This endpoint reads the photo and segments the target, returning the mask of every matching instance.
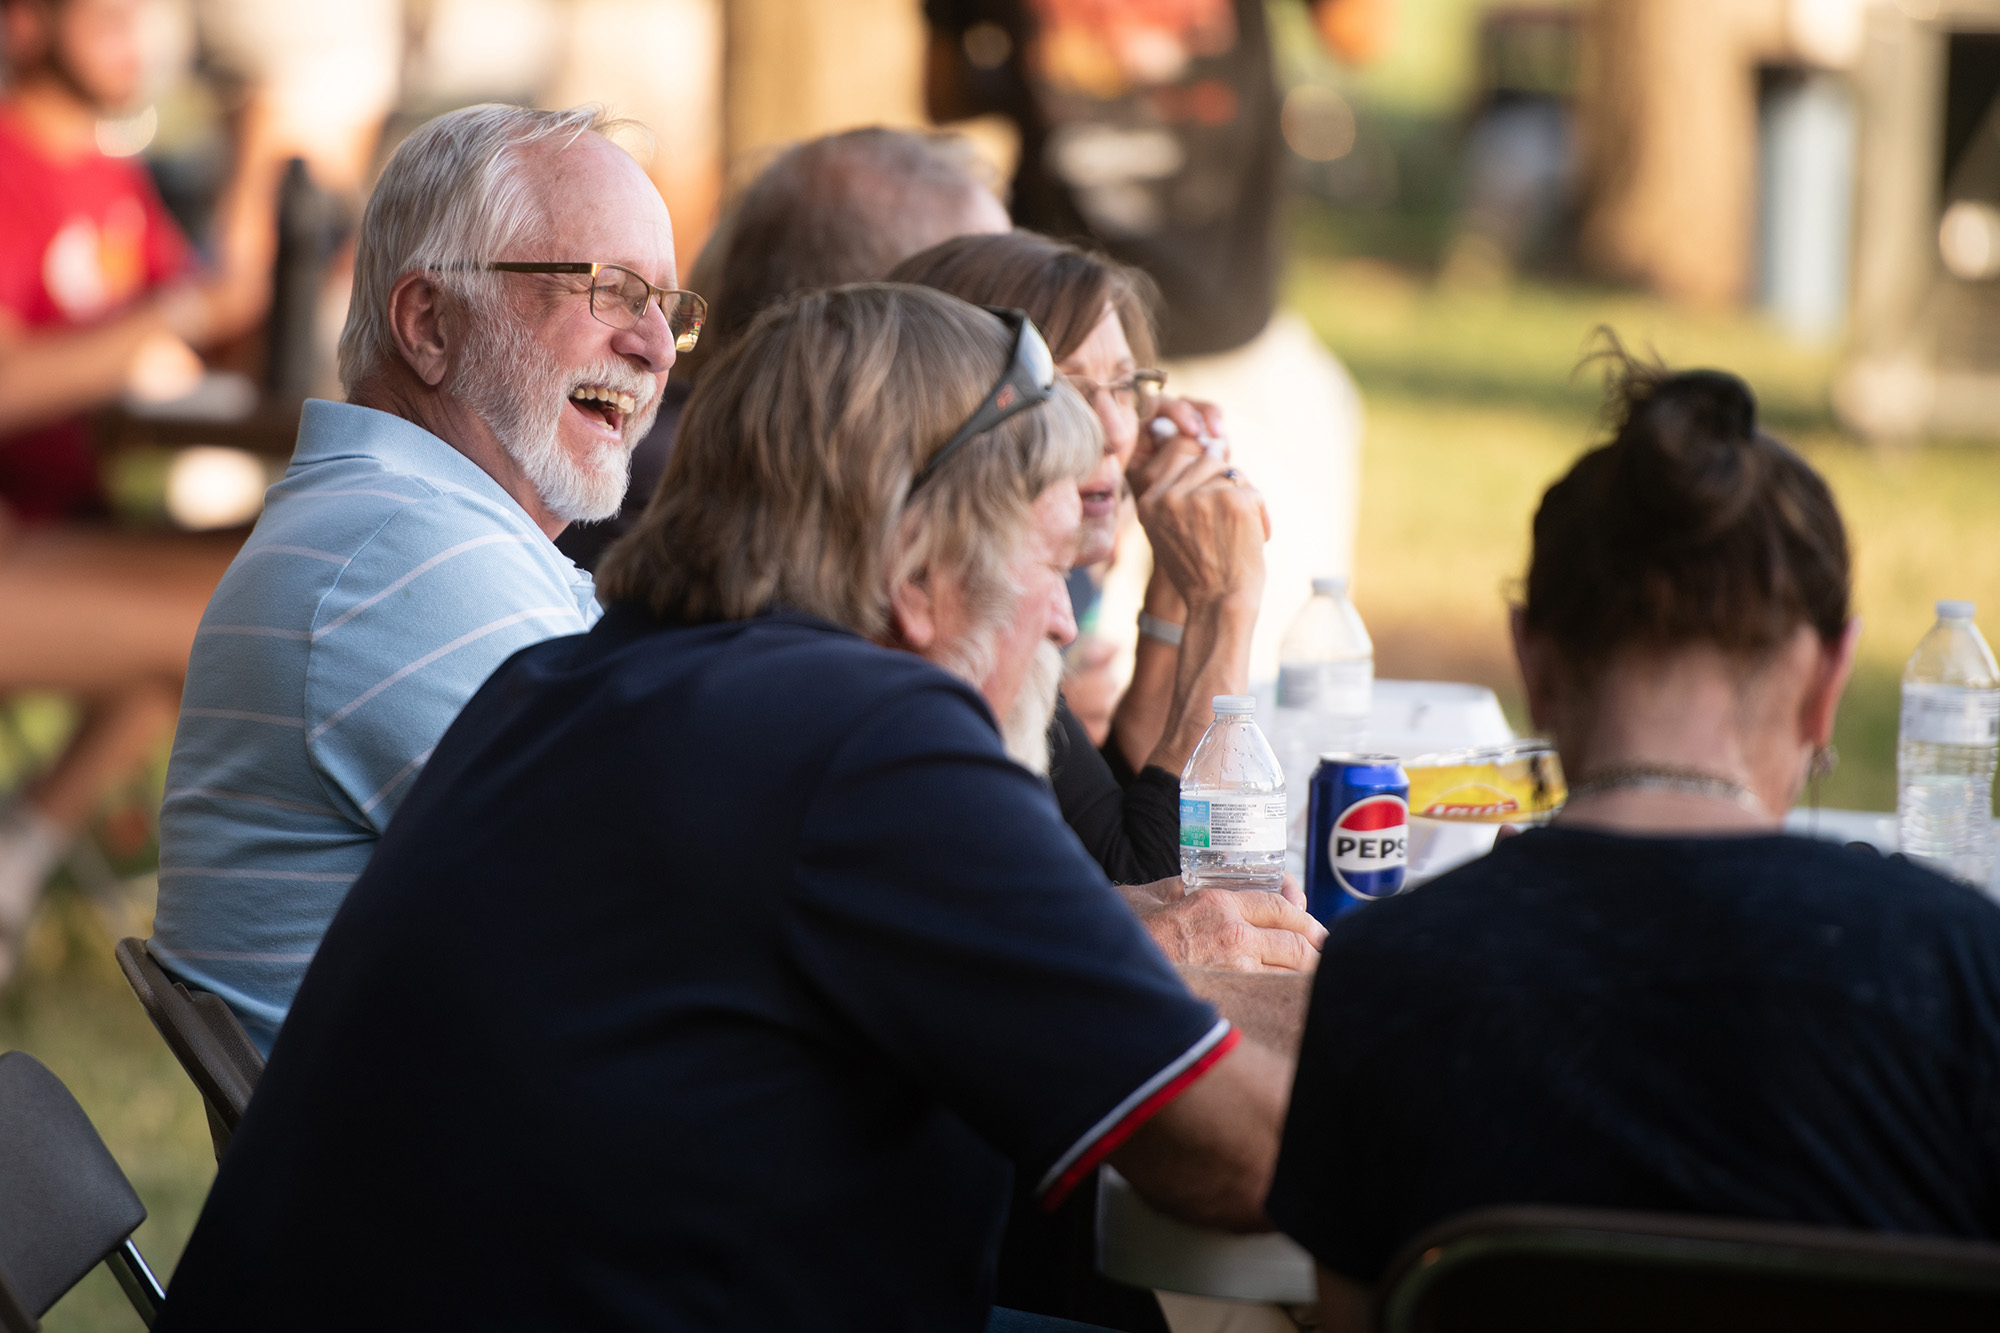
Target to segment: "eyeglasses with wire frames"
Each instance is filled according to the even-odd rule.
[[[1125,379],[1110,383],[1101,383],[1086,377],[1072,374],[1064,376],[1086,401],[1094,402],[1099,393],[1108,394],[1119,408],[1131,411],[1143,422],[1154,415],[1164,394],[1167,375],[1163,370],[1144,368],[1132,371]]]
[[[534,274],[565,274],[588,275],[591,314],[601,322],[618,329],[633,329],[644,317],[648,304],[657,300],[673,337],[676,353],[692,352],[697,343],[708,312],[705,299],[692,292],[655,286],[638,273],[617,264],[584,262],[506,262],[487,262],[476,266],[489,271]]]
[[[1054,391],[1057,375],[1054,359],[1042,335],[1024,310],[986,306],[980,307],[999,318],[1015,331],[1015,343],[1008,367],[974,411],[913,478],[908,495],[913,496],[934,477],[941,466],[975,437],[991,430],[1009,418],[1046,401]]]

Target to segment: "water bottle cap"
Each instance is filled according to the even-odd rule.
[[[1312,588],[1315,595],[1336,596],[1345,594],[1350,582],[1347,576],[1322,576],[1311,579]]]
[[[1975,617],[1976,603],[1970,600],[1942,599],[1936,602],[1936,614],[1942,619],[1971,619]]]
[[[1212,710],[1217,715],[1246,715],[1255,713],[1256,701],[1255,696],[1245,695],[1217,695],[1212,698]]]

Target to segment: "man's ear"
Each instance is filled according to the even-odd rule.
[[[934,600],[926,582],[920,576],[899,581],[891,588],[891,637],[896,645],[921,653],[935,643],[938,631]]]
[[[441,290],[432,274],[413,272],[402,275],[393,286],[388,301],[389,324],[398,353],[423,382],[433,387],[441,384],[446,372],[448,339],[441,320]]]

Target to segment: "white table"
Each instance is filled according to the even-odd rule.
[[[1799,807],[1791,811],[1785,821],[1786,832],[1842,843],[1865,842],[1885,854],[1899,850],[1899,838],[1896,814],[1890,813]]]
[[[1115,1169],[1102,1168],[1097,1207],[1098,1268],[1115,1280],[1149,1288],[1231,1300],[1289,1304],[1317,1302],[1314,1262],[1309,1254],[1283,1234],[1233,1235],[1181,1223],[1154,1210]]]
[[[1886,855],[1901,849],[1896,815],[1892,812],[1876,812],[1799,807],[1790,812],[1785,821],[1787,832],[1843,843],[1865,842]],[[2000,857],[1996,857],[1993,873],[1986,888],[1989,895],[2000,900]],[[1995,822],[1994,836],[2000,839],[2000,822]]]

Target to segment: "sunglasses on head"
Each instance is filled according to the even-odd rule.
[[[1009,366],[975,410],[914,477],[909,491],[913,495],[930,481],[942,465],[971,440],[1017,414],[1048,400],[1056,382],[1056,366],[1047,344],[1025,311],[1019,309],[981,306],[1015,331],[1015,342]]]

